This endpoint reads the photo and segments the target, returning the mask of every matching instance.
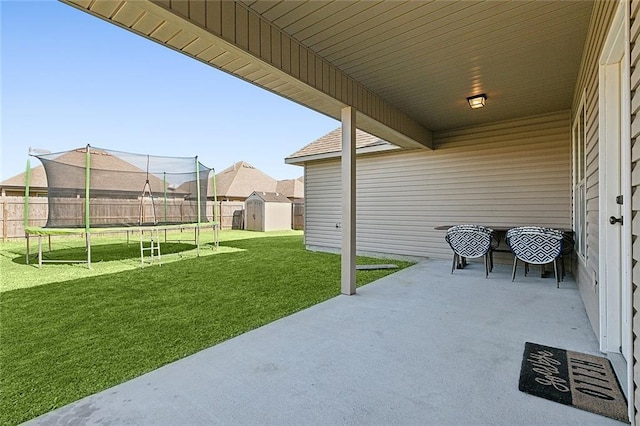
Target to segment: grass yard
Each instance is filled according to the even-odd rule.
[[[169,261],[161,266],[139,267],[139,252],[126,255],[111,242],[106,241],[105,258],[90,271],[83,265],[48,264],[39,269],[24,264],[24,249],[15,244],[0,244],[0,263],[4,290],[0,294],[0,424],[16,424],[130,379],[230,338],[338,295],[340,291],[340,256],[332,254],[308,252],[304,248],[302,234],[296,233],[280,236],[242,231],[223,231],[221,235],[221,246],[216,255],[186,256],[179,261]],[[357,284],[361,286],[389,274],[395,270],[357,271]],[[358,258],[358,264],[381,263],[376,259]],[[82,243],[72,242],[68,250],[82,250]],[[409,266],[409,262],[393,261],[401,268]],[[128,267],[131,261],[138,267]]]
[[[140,268],[140,251],[138,234],[133,233],[128,244],[126,235],[103,234],[92,237],[92,259],[91,270],[83,263],[67,264],[45,264],[42,270],[32,267],[24,268],[26,247],[25,241],[0,243],[0,292],[59,282],[68,281]],[[43,258],[51,260],[60,259],[87,260],[83,237],[75,236],[52,236],[52,252],[47,252],[47,239],[43,236]],[[197,257],[196,247],[193,242],[175,241],[179,239],[193,239],[193,231],[173,231],[168,234],[169,242],[161,244],[163,264]],[[220,233],[220,241],[269,236],[302,235],[299,231],[260,233],[230,230]],[[200,256],[227,253],[240,250],[230,246],[222,246],[213,251],[213,235],[210,231],[201,233],[201,245]],[[30,252],[31,254],[29,264],[37,265],[37,238],[32,238]]]

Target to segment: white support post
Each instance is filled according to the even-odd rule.
[[[341,294],[352,295],[356,293],[356,279],[355,275],[356,267],[356,167],[355,149],[356,115],[354,107],[346,107],[341,110],[342,128],[342,215],[341,276]]]

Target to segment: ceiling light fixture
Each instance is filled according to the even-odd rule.
[[[472,109],[476,109],[481,108],[485,106],[485,102],[487,98],[486,94],[481,94],[476,96],[468,97],[466,98],[469,104]]]

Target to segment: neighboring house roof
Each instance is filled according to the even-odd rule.
[[[296,179],[291,179],[281,180],[277,182],[276,192],[280,193],[284,195],[289,198],[304,198],[304,177],[300,177]]]
[[[263,172],[246,162],[241,161],[234,164],[216,175],[216,189],[218,198],[247,198],[253,191],[276,192],[277,181]]]
[[[270,192],[276,192],[286,197],[299,198],[304,198],[304,190],[303,177],[278,181],[246,162],[240,161],[226,169],[216,175],[217,197],[247,198],[253,191]],[[92,151],[91,160],[92,174],[97,175],[102,170],[115,171],[113,177],[117,180],[111,179],[105,181],[94,179],[92,189],[113,189],[121,191],[129,191],[142,192],[143,188],[139,180],[146,177],[145,171],[123,160],[104,152],[98,152]],[[84,168],[86,157],[86,148],[80,148],[62,154],[54,160],[72,166],[77,166],[79,171],[84,174]],[[30,188],[48,188],[47,178],[43,165],[31,168],[30,177]],[[25,188],[26,171],[0,182],[0,188]],[[149,178],[151,188],[154,195],[158,196],[162,194],[164,185],[163,180],[150,173]],[[184,193],[190,181],[176,188],[168,185],[167,192],[174,196]],[[214,194],[210,184],[207,192],[210,197]]]
[[[260,198],[265,202],[270,202],[289,203],[291,202],[285,195],[277,192],[267,192],[255,191],[250,194],[250,197],[254,197],[256,196]]]
[[[39,165],[39,166],[32,168],[30,172],[30,188],[47,188],[47,180],[43,165]],[[25,188],[26,184],[26,171],[19,174],[9,178],[0,183],[0,188]]]
[[[91,148],[91,157],[90,170],[92,178],[91,189],[135,193],[142,193],[147,176],[147,172],[130,163],[106,152]],[[82,187],[84,186],[85,176],[86,146],[63,153],[43,156],[43,160],[58,163],[66,169],[60,171],[60,175],[56,178],[58,186],[68,185]],[[48,179],[43,165],[31,168],[30,187],[35,188],[48,188]],[[24,188],[26,184],[25,179],[27,172],[23,172],[0,183],[0,187]],[[148,177],[151,189],[154,195],[158,195],[163,192],[164,180],[150,173]],[[183,195],[174,188],[168,187],[167,192],[173,195]]]
[[[285,162],[289,164],[296,164],[311,160],[326,158],[339,157],[341,152],[342,136],[341,128],[337,128],[331,132],[312,142],[293,154],[286,158]],[[393,149],[400,149],[397,146],[361,130],[356,129],[356,149],[360,152],[372,152],[383,151]]]
[[[148,178],[151,191],[156,195],[163,193],[164,183],[162,178],[152,174],[147,175],[146,171],[106,151],[102,151],[91,147],[90,165],[91,185],[91,190],[99,190],[135,193],[141,193],[145,187],[145,182]],[[64,170],[64,174],[73,174],[73,182],[66,176],[57,182],[67,181],[71,184],[76,184],[80,181],[84,187],[84,181],[86,158],[86,148],[79,148],[65,153],[53,159],[43,155],[43,159],[70,166]],[[170,186],[167,191],[175,194]],[[49,180],[54,176],[48,176]]]

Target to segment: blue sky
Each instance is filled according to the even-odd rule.
[[[148,154],[186,157],[198,155],[201,163],[220,171],[237,161],[244,160],[277,179],[295,178],[303,174],[303,168],[284,164],[284,157],[339,126],[337,121],[259,88],[165,47],[54,0],[32,1],[0,1],[1,31],[1,163],[0,176],[2,180],[24,171],[29,147],[58,152],[90,144],[97,147]],[[40,164],[34,158],[31,165]]]

